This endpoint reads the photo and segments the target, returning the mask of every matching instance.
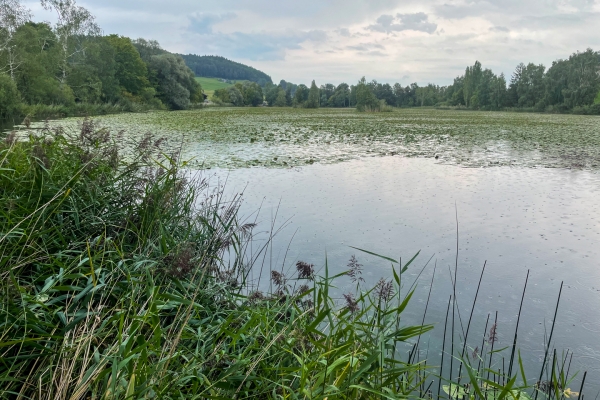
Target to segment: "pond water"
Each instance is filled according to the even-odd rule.
[[[166,137],[166,151],[181,151],[183,159],[195,159],[188,166],[210,168],[230,194],[244,192],[242,214],[259,223],[255,247],[262,245],[271,227],[284,227],[275,237],[263,263],[293,274],[297,259],[323,267],[326,259],[332,274],[344,271],[352,254],[363,264],[364,287],[371,287],[381,278],[392,277],[388,262],[350,248],[357,247],[406,261],[421,250],[416,262],[405,274],[408,281],[414,280],[427,262],[404,323],[420,323],[434,269],[433,293],[425,321],[438,326],[427,338],[432,352],[440,356],[444,320],[456,258],[458,220],[458,250],[457,299],[463,325],[468,317],[482,267],[487,262],[468,343],[471,348],[480,346],[487,318],[498,312],[498,347],[511,345],[526,273],[530,273],[517,340],[526,364],[533,372],[544,357],[544,337],[549,333],[560,286],[564,282],[552,347],[574,351],[572,370],[588,370],[587,386],[593,396],[600,388],[600,249],[600,118],[589,116],[448,111],[420,109],[398,110],[392,113],[358,113],[353,110],[252,108],[219,109],[115,115],[96,118],[96,126],[125,134],[122,143],[125,148],[149,133],[156,137]],[[49,125],[77,132],[81,119],[50,121]],[[338,281],[338,295],[355,289],[348,280]],[[268,273],[254,272],[257,285],[268,286]],[[535,371],[527,376],[535,382]]]
[[[350,248],[357,247],[406,261],[421,250],[420,256],[406,274],[408,282],[416,279],[422,267],[433,257],[419,279],[420,284],[405,319],[405,323],[420,323],[433,271],[437,264],[432,296],[426,321],[437,325],[430,338],[432,348],[439,347],[448,298],[451,293],[450,272],[455,267],[458,217],[458,302],[464,325],[468,317],[482,267],[487,262],[469,341],[471,348],[480,346],[487,316],[498,311],[498,348],[512,343],[520,299],[528,269],[530,273],[521,319],[518,341],[527,365],[533,369],[544,357],[544,335],[549,333],[561,282],[564,284],[553,342],[555,348],[574,351],[572,370],[588,370],[588,384],[600,376],[600,175],[590,171],[501,167],[487,168],[468,168],[441,164],[432,159],[407,158],[395,156],[355,160],[342,163],[289,169],[247,168],[213,171],[230,193],[244,192],[242,215],[258,222],[258,232],[284,226],[267,255],[267,263],[293,275],[296,260],[309,262],[322,269],[327,257],[330,273],[345,271],[350,256],[355,255],[363,266],[364,287],[371,287],[382,277],[390,279],[390,263]],[[338,283],[339,293],[353,291],[353,284],[342,279]],[[261,286],[267,285],[268,274],[263,273]]]

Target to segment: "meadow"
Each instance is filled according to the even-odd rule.
[[[224,82],[217,78],[195,77],[196,81],[200,84],[204,92],[208,97],[210,99],[215,90],[226,88],[231,86],[234,84]]]

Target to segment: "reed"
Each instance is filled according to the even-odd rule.
[[[312,263],[296,260],[294,274],[286,276],[280,266],[269,265],[269,246],[250,251],[255,223],[242,223],[238,213],[241,197],[228,198],[201,174],[191,174],[176,154],[166,154],[161,148],[162,141],[146,136],[125,153],[118,137],[86,120],[72,137],[64,129],[44,127],[36,136],[7,135],[0,145],[0,398],[39,399],[247,399],[362,399],[433,398],[431,389],[438,382],[438,397],[443,397],[442,389],[452,398],[502,399],[508,396],[563,395],[572,381],[565,357],[547,366],[551,383],[528,384],[519,352],[520,375],[511,376],[512,356],[507,374],[494,364],[493,340],[482,344],[476,367],[464,356],[472,317],[460,344],[454,334],[454,318],[460,318],[454,269],[453,294],[448,301],[439,376],[431,372],[438,361],[429,356],[429,343],[424,361],[420,356],[421,337],[434,327],[425,324],[431,286],[422,320],[412,326],[402,319],[418,284],[405,285],[404,273],[414,265],[417,255],[406,263],[357,248],[370,257],[381,257],[391,264],[391,278],[368,288],[361,276],[361,263],[352,255],[346,271],[331,276],[326,259],[323,277]],[[271,289],[263,293],[250,279],[250,270],[268,265]],[[336,281],[349,278],[355,285],[353,291],[336,298]],[[445,356],[460,362],[458,377],[444,369]],[[459,385],[461,379],[470,382],[468,387]]]

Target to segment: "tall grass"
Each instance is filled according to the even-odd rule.
[[[272,291],[263,294],[247,278],[257,256],[246,251],[252,241],[254,224],[241,224],[237,215],[241,198],[226,198],[204,178],[184,170],[176,155],[161,153],[161,142],[148,136],[126,153],[119,149],[120,139],[86,121],[75,137],[59,129],[44,128],[39,135],[23,139],[11,133],[0,144],[0,388],[0,398],[41,399],[245,399],[359,399],[434,398],[432,384],[435,380],[451,398],[528,398],[537,394],[562,400],[570,380],[564,359],[553,353],[536,387],[526,378],[518,355],[519,375],[496,370],[499,351],[494,349],[493,328],[476,356],[465,356],[466,336],[461,351],[445,351],[445,356],[455,360],[450,372],[431,370],[438,360],[420,359],[420,338],[432,326],[407,323],[401,318],[414,292],[414,283],[407,288],[402,276],[416,259],[404,264],[390,258],[392,280],[381,280],[373,288],[365,287],[358,260],[353,256],[345,272],[331,276],[326,263],[323,277],[315,274],[315,266],[298,260],[295,276],[285,276],[274,267],[270,272]],[[335,299],[335,281],[343,276],[355,282],[355,291]],[[454,336],[454,320],[446,320],[450,338]]]

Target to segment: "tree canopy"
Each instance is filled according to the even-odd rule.
[[[88,10],[78,5],[75,0],[42,0],[42,6],[56,13],[56,22],[52,24],[31,22],[31,12],[18,0],[0,0],[0,81],[2,101],[6,102],[8,98],[15,99],[12,107],[4,106],[0,119],[7,119],[21,111],[21,105],[56,105],[71,107],[79,103],[97,104],[104,103],[119,104],[123,109],[136,108],[135,104],[158,108],[185,109],[203,100],[201,89],[192,72],[181,57],[161,49],[158,42],[139,39],[134,41],[127,37],[115,35],[102,36],[93,16]]]
[[[217,56],[200,56],[192,54],[181,55],[190,69],[194,72],[196,76],[205,77],[221,78],[231,80],[246,80],[258,83],[262,88],[268,83],[272,83],[271,77],[263,72],[249,66],[229,60],[223,57]]]

